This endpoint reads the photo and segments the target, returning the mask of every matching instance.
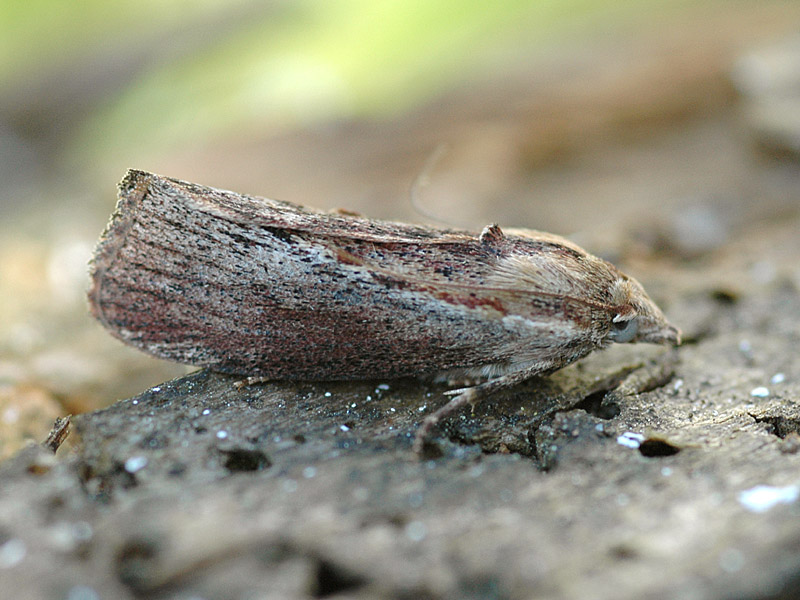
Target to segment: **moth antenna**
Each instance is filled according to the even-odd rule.
[[[449,149],[447,143],[440,143],[427,158],[425,163],[413,183],[410,189],[410,203],[415,212],[427,219],[446,226],[452,226],[452,223],[433,214],[424,208],[420,203],[421,192],[430,182],[430,176],[436,165],[447,152]]]

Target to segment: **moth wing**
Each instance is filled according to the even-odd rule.
[[[284,378],[343,379],[404,375],[535,360],[552,355],[552,335],[565,317],[583,319],[588,305],[560,292],[549,293],[537,278],[534,259],[529,282],[518,276],[523,269],[512,257],[559,251],[558,244],[505,236],[497,227],[480,237],[468,233],[381,222],[303,209],[292,204],[245,196],[132,170],[120,185],[119,206],[96,251],[89,299],[93,314],[119,338],[157,356],[236,373]]]

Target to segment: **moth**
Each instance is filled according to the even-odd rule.
[[[91,284],[88,295],[91,312],[115,337],[152,355],[221,372],[274,380],[359,380],[431,375],[449,378],[477,378],[484,382],[448,392],[453,398],[424,420],[414,442],[418,452],[443,417],[500,389],[561,368],[612,342],[680,343],[680,334],[634,279],[562,237],[537,231],[488,226],[479,233],[373,220],[348,213],[319,211],[284,202],[225,191],[131,169],[120,184],[117,208],[99,242],[91,264]]]

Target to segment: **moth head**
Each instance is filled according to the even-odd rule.
[[[646,293],[641,285],[636,280],[621,274],[620,278],[615,283],[612,292],[614,303],[609,328],[608,339],[619,343],[638,342],[679,345],[680,341],[681,331],[669,323],[662,312]]]

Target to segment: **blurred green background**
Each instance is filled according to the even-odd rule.
[[[606,0],[503,0],[496,2],[400,0],[309,0],[257,2],[243,0],[76,2],[39,1],[6,3],[0,34],[0,77],[4,83],[3,108],[10,128],[37,158],[75,167],[110,161],[119,156],[146,159],[174,148],[219,136],[259,136],[342,119],[362,118],[389,119],[476,75],[509,61],[523,61],[536,49],[555,42],[560,31],[591,18],[630,18],[635,11],[654,6],[675,10],[681,2],[610,2]]]
[[[131,166],[205,184],[326,208],[345,207],[379,218],[425,220],[410,207],[409,190],[431,153],[442,143],[449,147],[422,196],[424,210],[455,226],[478,228],[491,221],[564,233],[615,260],[653,255],[655,246],[637,231],[655,231],[693,195],[715,194],[731,202],[733,230],[752,216],[753,208],[736,201],[742,188],[759,181],[744,164],[748,134],[737,124],[742,101],[731,74],[743,54],[796,30],[800,9],[797,1],[709,0],[503,0],[491,3],[448,0],[116,1],[6,0],[0,10],[0,406],[40,406],[47,416],[97,407],[183,372],[185,368],[149,359],[109,338],[87,315],[84,294],[91,249],[114,206],[115,184]]]

